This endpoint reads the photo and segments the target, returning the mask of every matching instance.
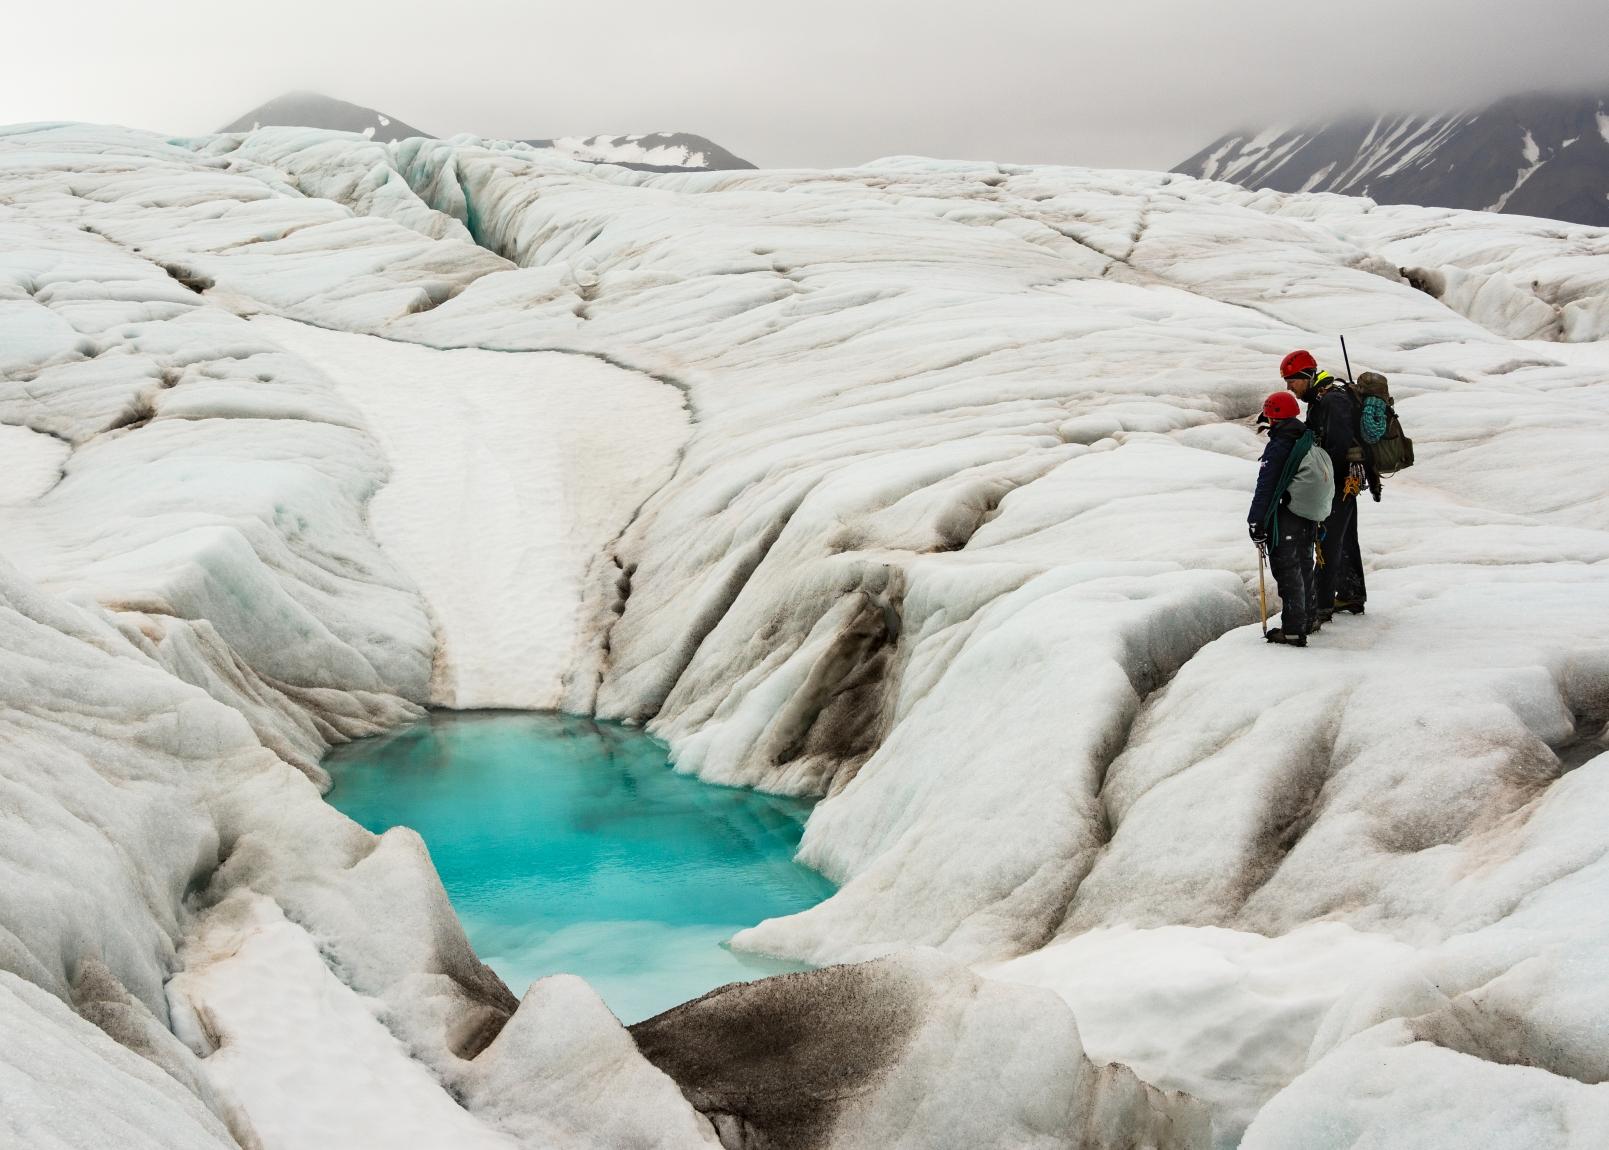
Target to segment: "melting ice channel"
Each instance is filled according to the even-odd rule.
[[[723,943],[740,928],[807,908],[833,893],[830,881],[793,861],[811,802],[704,783],[673,771],[662,744],[634,728],[567,715],[500,712],[435,712],[426,722],[339,748],[324,760],[335,781],[328,800],[371,832],[405,824],[421,834],[473,947],[518,995],[536,978],[565,971],[586,978],[625,1024],[642,1020],[725,983],[805,968],[799,965],[731,951]]]

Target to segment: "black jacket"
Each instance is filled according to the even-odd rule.
[[[1331,458],[1338,491],[1348,470],[1347,452],[1355,445],[1357,414],[1354,402],[1341,383],[1325,373],[1321,375],[1320,382],[1308,395],[1308,409],[1305,422],[1307,428],[1313,432],[1317,442]]]
[[[1302,422],[1294,418],[1277,420],[1270,428],[1269,441],[1262,455],[1253,498],[1248,515],[1248,523],[1254,525],[1266,524],[1274,511],[1274,493],[1296,442],[1305,434],[1306,430]],[[1289,496],[1288,490],[1279,495],[1278,505],[1282,510],[1288,506]]]

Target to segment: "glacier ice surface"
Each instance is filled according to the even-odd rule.
[[[0,966],[33,1043],[0,1053],[9,1074],[43,1057],[69,1082],[111,1083],[132,1144],[213,1145],[231,1128],[281,1138],[205,1048],[139,1062],[68,1008],[88,969],[168,1027],[217,1008],[246,1053],[334,1032],[411,1056],[340,1103],[356,1112],[421,1067],[467,1104],[474,1138],[708,1146],[731,1112],[691,1105],[574,983],[538,984],[522,1005],[474,959],[416,837],[366,835],[320,802],[318,757],[331,743],[391,726],[465,683],[652,725],[687,769],[714,780],[822,796],[803,848],[843,889],[811,912],[754,926],[736,944],[816,961],[895,963],[919,1041],[894,1046],[828,1144],[983,1126],[1056,1145],[1103,1144],[1169,1124],[1179,1143],[1597,1146],[1605,1140],[1602,774],[1609,707],[1609,491],[1598,459],[1609,425],[1599,341],[1609,335],[1609,237],[1549,221],[1237,189],[1175,176],[892,158],[848,171],[645,174],[475,141],[375,141],[282,129],[185,142],[86,125],[0,128],[0,415],[9,495],[0,512],[0,768],[18,809],[0,840]],[[1326,353],[1340,330],[1360,367],[1387,372],[1420,461],[1361,514],[1372,599],[1301,652],[1267,649],[1255,631],[1256,559],[1238,531],[1258,444],[1247,423],[1292,345]],[[515,571],[482,583],[455,577],[454,507],[386,512],[386,484],[484,454],[516,503],[484,508]],[[247,953],[202,979],[204,941],[243,905],[307,973],[283,991],[317,1007],[295,1033],[230,1001],[258,975]],[[987,1089],[1002,1049],[1060,1026],[1034,1095]],[[567,526],[551,493],[583,499],[552,459],[509,458],[534,442],[553,454],[582,443],[590,504]],[[477,396],[541,422],[521,438],[471,410]],[[832,1033],[833,998],[804,990],[809,1027]],[[799,1013],[762,990],[754,1019],[777,1024]],[[88,1120],[51,1129],[61,1145],[96,1145]],[[564,1089],[589,1066],[612,1085],[604,1097]],[[453,632],[463,607],[491,608],[491,623]],[[506,370],[459,368],[459,353],[503,357]],[[340,1023],[367,1000],[382,1029]],[[619,437],[584,438],[627,406]],[[671,1066],[686,1091],[705,1071]],[[1098,1069],[1118,1093],[1084,1089]]]

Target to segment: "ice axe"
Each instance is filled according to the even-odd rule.
[[[1264,571],[1266,556],[1266,548],[1260,542],[1257,546],[1259,558],[1259,589],[1260,623],[1263,636],[1266,638],[1268,633],[1267,622],[1268,614],[1267,610],[1265,576]]]

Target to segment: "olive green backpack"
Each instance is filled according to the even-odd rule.
[[[1358,413],[1357,438],[1377,474],[1388,476],[1414,465],[1413,441],[1405,435],[1394,409],[1386,377],[1377,372],[1367,371],[1360,374],[1355,382],[1348,385]]]

